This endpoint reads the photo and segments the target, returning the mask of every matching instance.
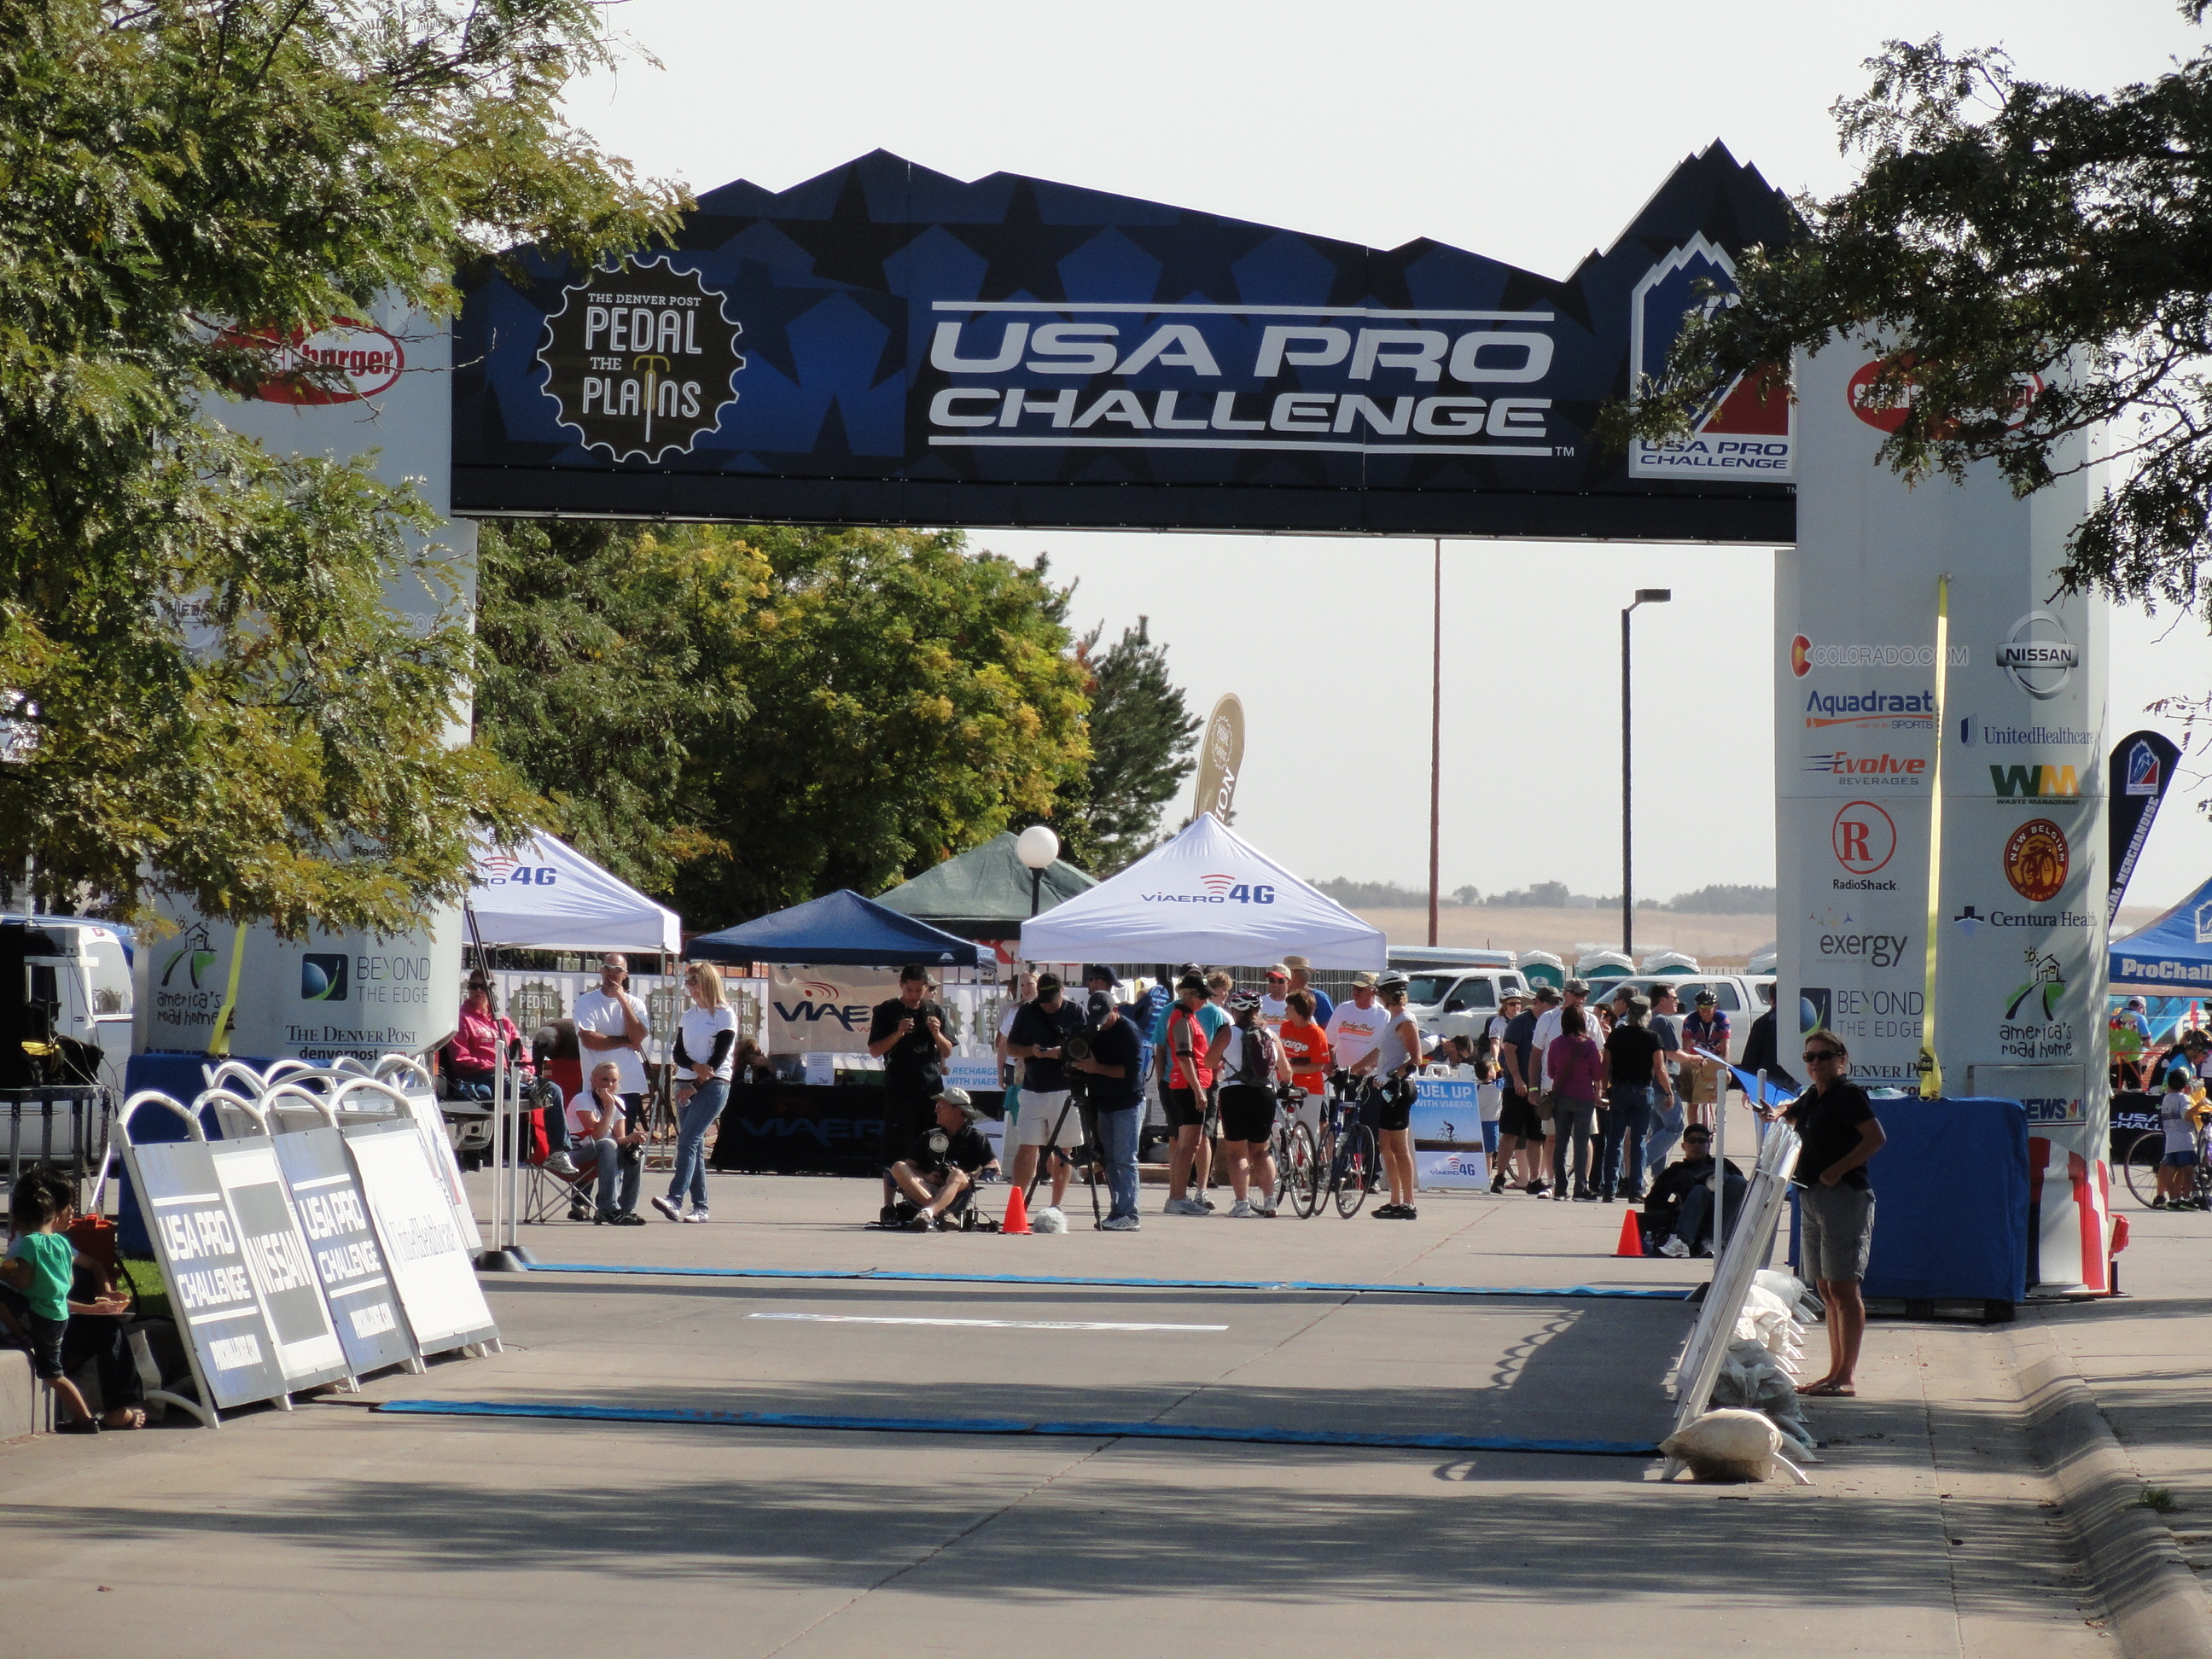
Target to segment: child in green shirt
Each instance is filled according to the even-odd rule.
[[[62,1351],[72,1311],[110,1316],[124,1310],[119,1298],[76,1305],[69,1299],[76,1249],[70,1238],[54,1230],[58,1213],[52,1192],[40,1171],[35,1170],[20,1181],[11,1194],[10,1218],[15,1237],[0,1266],[0,1281],[18,1291],[27,1304],[34,1369],[70,1408],[71,1419],[58,1425],[61,1432],[92,1433],[100,1428],[82,1394],[65,1373]]]

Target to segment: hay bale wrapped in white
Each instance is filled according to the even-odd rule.
[[[1809,1484],[1805,1476],[1781,1454],[1782,1435],[1771,1422],[1755,1411],[1723,1407],[1705,1413],[1660,1443],[1660,1452],[1689,1469],[1694,1480],[1723,1483],[1758,1483],[1771,1479],[1778,1468],[1802,1484]]]

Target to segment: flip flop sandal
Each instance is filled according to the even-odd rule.
[[[1851,1398],[1856,1396],[1855,1388],[1831,1382],[1823,1382],[1807,1386],[1797,1391],[1801,1397],[1830,1398],[1834,1397]]]
[[[100,1432],[100,1426],[94,1418],[78,1418],[57,1425],[54,1431],[62,1434],[96,1434]]]

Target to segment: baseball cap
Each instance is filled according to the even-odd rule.
[[[1093,963],[1084,966],[1082,979],[1086,983],[1094,979],[1103,978],[1109,985],[1115,985],[1120,982],[1117,975],[1111,968],[1104,964]]]
[[[1563,989],[1566,992],[1587,995],[1590,989],[1589,982],[1585,979],[1578,977],[1571,977],[1565,981]]]
[[[1287,979],[1290,971],[1286,963],[1279,961],[1266,969],[1265,976],[1270,980],[1279,978]]]
[[[1547,982],[1539,986],[1535,992],[1535,999],[1539,1001],[1547,1003],[1556,1002],[1563,1000],[1559,988]]]
[[[933,1097],[934,1100],[956,1106],[971,1123],[983,1116],[982,1109],[975,1104],[965,1091],[957,1086],[947,1086]]]
[[[1178,994],[1187,994],[1194,991],[1204,994],[1206,988],[1203,976],[1199,973],[1194,971],[1184,973],[1178,981],[1176,988]]]
[[[1355,989],[1363,987],[1372,988],[1376,987],[1377,982],[1376,976],[1372,973],[1363,970],[1353,974],[1350,983]]]
[[[1107,1013],[1113,1012],[1114,1005],[1109,995],[1103,991],[1094,991],[1088,996],[1086,1006],[1088,1015],[1093,1019],[1103,1019]]]
[[[1306,957],[1297,954],[1291,954],[1282,957],[1281,965],[1286,969],[1298,971],[1310,971],[1311,964]]]

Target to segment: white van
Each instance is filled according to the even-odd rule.
[[[46,1006],[52,1013],[54,1036],[100,1049],[98,1081],[120,1097],[126,1064],[132,1050],[135,1011],[129,945],[124,930],[86,917],[0,915],[0,923],[25,923],[34,930],[33,949],[26,957],[27,981],[21,994],[31,1002]]]

